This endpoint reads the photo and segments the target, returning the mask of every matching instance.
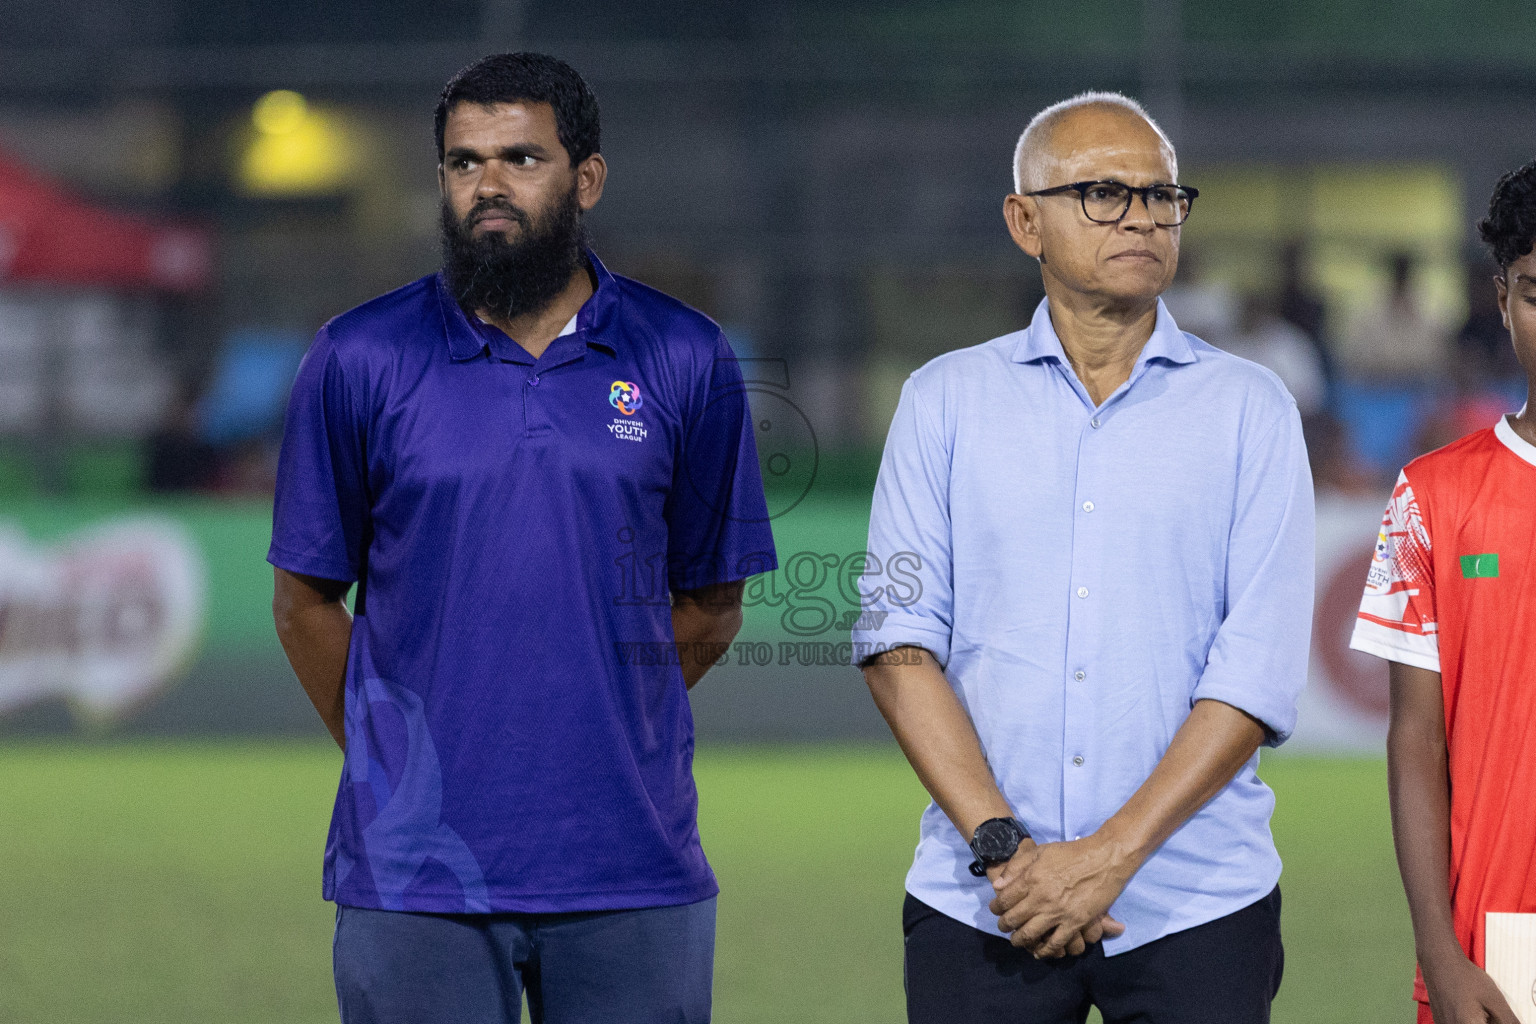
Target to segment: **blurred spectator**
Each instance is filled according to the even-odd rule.
[[[1303,431],[1315,485],[1318,491],[1377,498],[1390,483],[1382,474],[1374,471],[1359,458],[1351,442],[1349,432],[1345,424],[1330,412],[1322,412],[1303,421]]]
[[[214,486],[220,493],[228,495],[270,495],[275,489],[278,454],[277,445],[267,438],[248,438],[221,450],[219,470]]]
[[[1178,327],[1218,347],[1225,348],[1234,328],[1237,317],[1237,301],[1230,287],[1224,282],[1203,278],[1201,261],[1195,251],[1185,248],[1180,252],[1177,282],[1162,295],[1162,300]]]
[[[1225,347],[1228,351],[1266,367],[1278,376],[1292,395],[1303,418],[1311,417],[1323,411],[1327,397],[1327,383],[1322,359],[1313,343],[1303,331],[1280,316],[1277,301],[1261,294],[1250,294],[1244,298],[1237,326]]]
[[[289,390],[309,343],[305,337],[290,331],[253,326],[236,327],[222,343],[199,411],[198,430],[205,441],[230,448],[251,440],[279,438]]]
[[[202,440],[198,434],[196,404],[189,389],[183,389],[175,395],[160,425],[146,439],[146,484],[152,492],[169,492],[204,489],[213,485],[218,471],[218,459],[216,447]]]
[[[1281,287],[1277,310],[1280,317],[1304,333],[1316,352],[1326,383],[1331,386],[1337,375],[1334,355],[1327,337],[1326,308],[1322,299],[1313,292],[1305,281],[1303,271],[1303,248],[1299,241],[1291,240],[1282,247],[1279,254],[1281,277]]]
[[[1415,436],[1415,455],[1431,451],[1479,430],[1494,426],[1502,416],[1519,408],[1525,391],[1525,381],[1498,306],[1492,268],[1485,263],[1468,267],[1468,316],[1455,338],[1456,357],[1446,378],[1451,386],[1435,395]]]
[[[1415,260],[1411,253],[1399,252],[1390,258],[1390,291],[1381,303],[1358,317],[1345,338],[1339,354],[1342,369],[1352,377],[1374,382],[1389,383],[1428,379],[1444,371],[1447,363],[1447,333],[1424,313],[1413,287]]]
[[[1437,449],[1479,430],[1493,426],[1506,413],[1512,411],[1502,395],[1487,390],[1464,386],[1458,381],[1456,392],[1434,405],[1419,427],[1414,439],[1414,456]]]
[[[1466,274],[1468,315],[1455,338],[1458,376],[1478,381],[1505,379],[1520,373],[1497,302],[1497,294],[1493,279],[1496,269],[1489,263],[1479,261],[1468,265]]]

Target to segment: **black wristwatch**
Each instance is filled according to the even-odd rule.
[[[1030,838],[1030,834],[1022,823],[1011,817],[990,819],[979,825],[969,843],[970,848],[976,859],[968,868],[974,876],[984,876],[990,866],[1008,861],[1014,854],[1022,841]]]

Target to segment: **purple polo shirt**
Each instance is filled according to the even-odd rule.
[[[668,592],[746,577],[776,567],[746,395],[736,359],[718,327],[703,315],[637,282],[612,275],[591,255],[597,288],[567,333],[536,359],[498,330],[466,316],[434,274],[327,322],[310,347],[292,391],[278,475],[270,563],[293,572],[359,584],[346,674],[346,754],[325,856],[324,896],[345,905],[424,912],[557,912],[676,905],[711,897],[718,888],[700,847],[691,767],[694,731],[685,686],[674,656]]]

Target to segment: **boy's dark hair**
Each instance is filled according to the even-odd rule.
[[[1502,176],[1494,187],[1487,214],[1477,225],[1481,238],[1490,248],[1501,273],[1513,262],[1530,253],[1536,240],[1536,160]]]
[[[595,95],[579,73],[558,58],[534,52],[519,52],[486,56],[462,69],[449,80],[442,91],[435,113],[435,139],[439,164],[444,159],[444,131],[449,110],[458,103],[485,105],[517,102],[548,103],[554,110],[558,137],[574,166],[600,151],[600,124],[598,103]]]

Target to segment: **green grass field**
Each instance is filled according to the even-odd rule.
[[[296,1024],[336,1020],[329,973],[331,907],[319,899],[320,856],[340,754],[315,745],[185,743],[129,746],[11,745],[0,758],[0,1020],[22,1022],[276,1022]],[[734,1022],[897,1022],[902,1018],[899,906],[923,794],[893,747],[705,748],[698,757],[703,839],[722,883],[716,977],[716,1021]],[[1412,943],[1391,853],[1382,762],[1276,756],[1262,770],[1280,796],[1275,829],[1286,867],[1283,884],[1287,971],[1275,1014],[1278,1024],[1365,1023],[1409,1020]]]

